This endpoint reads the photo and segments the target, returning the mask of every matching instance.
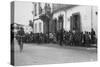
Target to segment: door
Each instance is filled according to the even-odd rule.
[[[71,31],[75,30],[76,31],[81,31],[81,25],[80,14],[79,13],[75,13],[71,15],[73,16],[70,17],[70,23],[71,21],[70,27]]]

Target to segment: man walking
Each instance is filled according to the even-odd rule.
[[[19,29],[17,36],[18,34],[18,39],[17,40],[20,48],[20,52],[22,52],[23,48],[23,40],[24,34],[24,30],[21,26],[20,31]]]

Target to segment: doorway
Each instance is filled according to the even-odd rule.
[[[71,25],[70,23],[71,26],[70,27],[71,31],[76,30],[74,31],[79,31],[80,33],[81,29],[81,24],[80,13],[76,13],[72,14],[72,16],[70,18]]]

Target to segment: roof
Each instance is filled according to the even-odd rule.
[[[77,6],[77,5],[65,4],[53,4],[53,13],[58,12],[58,11],[67,9],[71,8],[75,6]]]

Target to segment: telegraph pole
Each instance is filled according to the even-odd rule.
[[[91,30],[93,27],[93,7],[91,5]]]

